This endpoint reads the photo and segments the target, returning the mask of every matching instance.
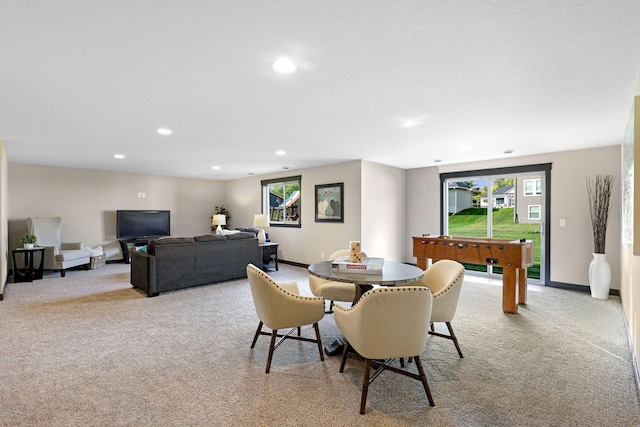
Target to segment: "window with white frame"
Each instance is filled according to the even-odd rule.
[[[540,218],[540,205],[529,205],[528,208],[528,219],[533,220],[539,220]]]
[[[301,194],[301,176],[295,176],[261,181],[263,206],[262,213],[268,216],[270,226],[287,226],[300,227],[301,223],[300,218]]]
[[[541,179],[528,179],[524,180],[524,196],[537,196],[541,195]]]

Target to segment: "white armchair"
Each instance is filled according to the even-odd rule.
[[[27,227],[30,233],[36,235],[37,239],[37,245],[45,247],[44,258],[44,269],[49,270],[60,271],[62,277],[65,277],[65,270],[73,267],[90,264],[90,252],[89,248],[84,248],[82,243],[61,243],[61,236],[62,218],[58,217],[31,217],[27,219]]]

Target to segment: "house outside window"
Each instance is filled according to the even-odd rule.
[[[296,227],[301,227],[300,215],[301,197],[301,176],[292,176],[283,178],[261,181],[262,189],[262,213],[268,216],[271,227],[285,226]]]
[[[533,220],[539,220],[540,218],[540,205],[529,205],[528,208],[528,219]]]
[[[541,180],[539,179],[527,179],[529,180],[524,180],[524,195],[527,196],[537,196],[541,195]]]

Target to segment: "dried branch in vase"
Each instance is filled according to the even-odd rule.
[[[614,180],[614,176],[610,175],[597,175],[594,183],[587,176],[586,183],[590,208],[590,212],[594,243],[594,253],[605,254],[606,233],[608,218],[611,208],[610,200]]]

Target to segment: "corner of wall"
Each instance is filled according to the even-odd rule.
[[[6,153],[2,141],[0,141],[0,300],[3,297],[5,288],[8,270],[8,163]]]

